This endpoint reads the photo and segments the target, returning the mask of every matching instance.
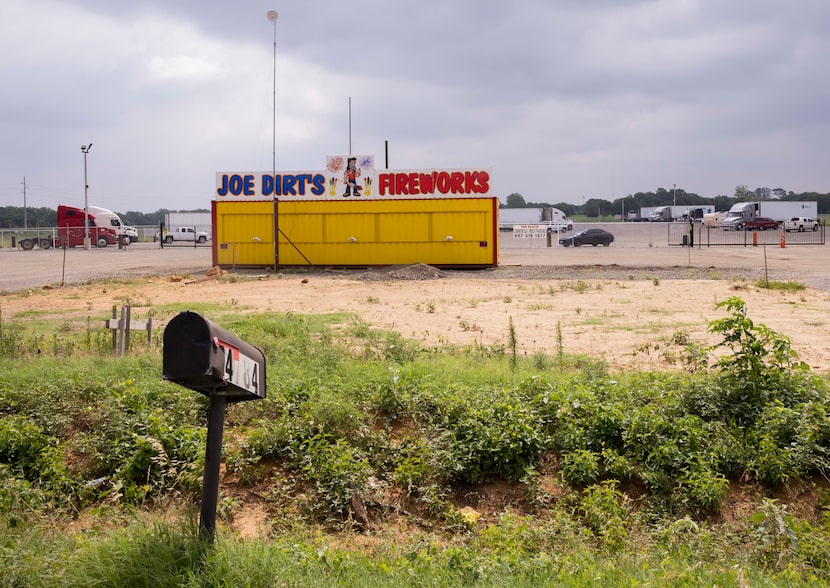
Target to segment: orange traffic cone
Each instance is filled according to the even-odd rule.
[[[785,232],[782,230],[780,233],[780,248],[786,248],[786,243]]]

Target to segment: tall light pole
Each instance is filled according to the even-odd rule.
[[[84,162],[84,197],[85,201],[84,212],[84,249],[89,250],[90,248],[89,228],[88,205],[88,191],[87,168],[87,155],[92,146],[91,142],[87,145],[82,145],[81,150],[83,154]]]
[[[673,205],[676,206],[676,184],[673,184]],[[674,214],[674,212],[671,213]]]
[[[275,175],[276,147],[276,46],[276,30],[277,21],[279,16],[277,11],[271,9],[267,14],[267,19],[273,23],[273,94],[272,117],[272,171]]]
[[[272,179],[275,180],[276,170],[276,53],[277,45],[276,41],[277,21],[279,17],[278,12],[274,10],[269,10],[266,15],[268,20],[273,23],[273,94],[272,117]],[[279,233],[278,210],[278,200],[276,190],[276,184],[274,180],[273,213],[274,267],[274,271],[277,272],[279,268]]]

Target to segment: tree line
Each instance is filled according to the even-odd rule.
[[[17,228],[23,228],[52,227],[56,226],[57,209],[42,207],[37,208],[13,206],[0,207],[0,229]],[[211,212],[207,209],[183,210],[160,209],[155,212],[148,213],[129,211],[123,213],[115,211],[126,225],[135,226],[156,226],[165,221],[165,214],[175,212]]]
[[[584,215],[590,218],[617,216],[634,212],[638,214],[641,208],[675,204],[686,205],[714,204],[716,210],[725,211],[738,202],[774,199],[788,201],[816,201],[819,215],[830,215],[830,193],[807,192],[798,194],[781,189],[759,188],[751,190],[746,186],[736,186],[734,196],[719,195],[712,198],[706,198],[678,187],[670,189],[658,188],[653,192],[639,192],[613,200],[590,198],[580,205],[563,202],[556,203],[544,202],[528,202],[520,193],[510,193],[502,207],[513,208],[532,208],[555,207],[563,211],[567,216]],[[30,227],[55,227],[57,213],[56,209],[45,207],[38,208],[13,206],[0,207],[0,229]],[[181,210],[160,209],[150,213],[134,211],[116,212],[127,225],[138,226],[154,226],[165,220],[165,214],[173,212],[209,212],[209,209]]]
[[[748,201],[773,199],[785,201],[816,201],[819,215],[830,215],[830,193],[823,194],[815,192],[796,193],[782,189],[758,188],[751,190],[746,186],[737,186],[733,196],[720,195],[713,198],[706,198],[678,187],[670,189],[660,188],[653,192],[639,192],[613,200],[590,198],[580,205],[563,202],[555,203],[527,202],[521,194],[513,193],[507,196],[503,208],[531,208],[554,207],[563,211],[567,216],[582,215],[592,218],[620,215],[639,212],[641,208],[676,204],[679,206],[713,204],[716,211],[726,211],[735,203]]]

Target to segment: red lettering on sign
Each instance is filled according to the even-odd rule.
[[[485,193],[489,192],[489,173],[486,171],[482,171],[478,173],[479,179],[479,185],[480,189],[478,193]]]
[[[489,192],[489,173],[485,171],[434,171],[430,173],[415,172],[403,173],[378,173],[378,195],[383,196],[410,196],[439,194],[443,195],[458,194],[483,194]]]
[[[464,174],[460,172],[452,172],[452,194],[464,193]]]
[[[419,182],[421,191],[421,193],[426,194],[432,194],[434,191],[434,185],[435,171],[431,174],[420,174],[419,178],[420,178]]]
[[[395,185],[393,195],[409,195],[408,183],[407,185],[408,178],[407,174],[399,173],[395,175]]]
[[[391,174],[385,173],[378,174],[379,195],[385,195],[388,190],[391,190],[392,186],[392,179]]]

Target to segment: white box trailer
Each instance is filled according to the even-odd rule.
[[[560,209],[552,207],[544,207],[542,208],[500,208],[498,211],[498,217],[499,229],[505,231],[512,230],[515,225],[527,225],[543,223],[560,227],[560,230],[567,231],[573,229],[573,223]]]
[[[165,230],[170,231],[177,227],[189,227],[198,232],[204,232],[209,235],[212,234],[212,216],[210,212],[169,212],[165,214]]]
[[[817,218],[817,201],[756,201],[754,202],[743,202],[734,204],[730,209],[725,220],[729,224],[738,221],[745,221],[760,217],[767,217],[780,222],[796,217],[802,217]]]

